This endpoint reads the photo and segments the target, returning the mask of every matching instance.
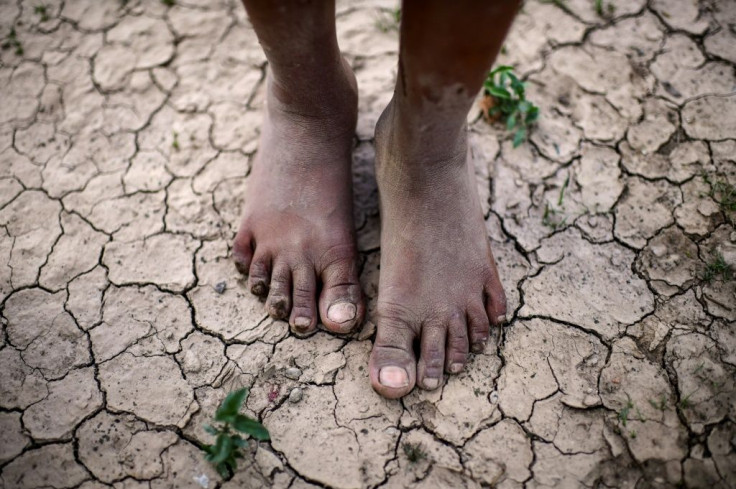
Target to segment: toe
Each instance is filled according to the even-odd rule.
[[[395,319],[379,318],[375,342],[371,354],[369,365],[369,370],[371,382],[375,391],[386,398],[393,399],[399,398],[409,393],[414,387],[416,380],[416,362],[413,350],[414,331],[406,323]]]
[[[503,287],[499,278],[495,264],[494,265],[491,275],[487,282],[485,287],[486,303],[486,311],[491,324],[495,326],[502,326],[506,321],[507,308],[506,307],[506,298]]]
[[[266,254],[260,254],[256,252],[251,264],[249,271],[249,287],[252,293],[260,297],[264,297],[268,294],[268,290],[270,281],[271,261],[270,256]]]
[[[468,337],[470,345],[470,350],[474,353],[480,353],[484,352],[490,335],[490,326],[487,311],[480,302],[476,304],[469,306],[468,311]]]
[[[305,334],[314,330],[317,322],[316,303],[316,279],[313,267],[305,265],[300,265],[293,268],[292,277],[293,288],[292,293],[292,307],[290,319],[290,324],[296,333]]]
[[[347,333],[354,329],[356,325],[361,323],[365,313],[365,307],[358,278],[357,262],[352,260],[335,264],[325,269],[322,274],[323,287],[319,300],[320,319],[326,328],[336,333]]]
[[[448,373],[452,374],[456,374],[462,371],[467,361],[469,348],[468,329],[465,319],[462,315],[458,314],[449,321],[447,329],[446,351],[445,358],[445,368]]]
[[[266,307],[269,315],[275,319],[283,320],[288,318],[291,310],[291,269],[284,263],[275,264],[271,278],[269,294],[266,303]]]
[[[233,243],[232,257],[236,267],[239,272],[244,275],[248,275],[253,257],[253,253],[252,240],[250,234],[240,229]]]
[[[420,356],[417,366],[417,382],[420,387],[429,390],[433,390],[437,388],[442,384],[445,361],[445,346],[447,334],[447,325],[442,323],[428,323],[423,326],[420,343]]]

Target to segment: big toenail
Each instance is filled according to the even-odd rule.
[[[297,317],[294,321],[294,326],[297,330],[302,332],[307,330],[311,324],[311,319],[306,317]]]
[[[355,305],[349,302],[339,302],[333,304],[328,308],[327,315],[328,319],[337,323],[344,323],[354,319],[356,315],[357,310]]]
[[[251,291],[254,294],[260,296],[265,295],[266,291],[266,287],[264,283],[262,282],[257,282],[252,286]]]
[[[439,379],[435,378],[425,378],[424,381],[424,385],[427,389],[432,390],[436,389],[439,385]]]
[[[403,368],[391,366],[387,366],[382,368],[379,373],[379,382],[386,387],[399,388],[408,386],[409,382],[407,373]]]
[[[483,342],[475,343],[471,346],[471,349],[473,353],[483,353],[485,350],[485,346],[486,342],[484,340]]]
[[[454,374],[456,374],[463,370],[463,364],[461,363],[454,363],[450,365],[449,371]]]
[[[496,320],[496,322],[498,325],[502,325],[506,323],[507,319],[505,314],[503,315],[499,315]]]

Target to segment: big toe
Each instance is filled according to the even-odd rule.
[[[396,320],[379,320],[376,338],[369,362],[369,368],[371,383],[375,391],[384,397],[394,399],[402,397],[412,390],[416,382],[416,361],[412,346],[415,334],[407,324]]]
[[[357,276],[357,266],[353,263],[346,263],[327,270],[322,274],[323,287],[319,299],[319,308],[321,320],[327,329],[336,333],[346,333],[351,331],[362,322],[365,312],[365,306],[360,285]]]

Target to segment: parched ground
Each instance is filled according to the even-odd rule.
[[[248,292],[228,259],[261,122],[265,60],[241,6],[234,0],[175,0],[173,7],[157,0],[1,0],[0,212],[0,488],[115,489],[293,487],[625,487],[736,488],[736,283],[726,269],[736,264],[736,163],[736,1],[603,0],[599,16],[593,0],[533,1],[526,3],[500,58],[528,79],[528,97],[542,108],[530,141],[514,150],[504,129],[489,126],[474,112],[469,118],[478,185],[513,317],[494,346],[436,392],[416,392],[401,401],[385,401],[371,391],[366,368],[374,323],[347,339],[320,332],[303,341],[292,336],[285,322],[272,321]],[[356,71],[361,93],[354,171],[363,283],[372,308],[376,299],[379,256],[379,222],[373,168],[373,124],[391,95],[396,69],[397,37],[393,0],[339,1],[339,42]],[[203,459],[197,445],[211,441],[202,428],[227,393],[243,385],[252,388],[246,409],[269,428],[273,441],[251,448],[232,481],[222,481]]]

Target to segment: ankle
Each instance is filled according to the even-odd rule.
[[[467,160],[467,138],[465,122],[455,123],[446,120],[441,113],[434,113],[423,119],[406,107],[401,107],[392,99],[376,124],[375,138],[376,154],[376,175],[378,179],[393,180],[400,173],[408,179],[424,180],[434,174],[452,172],[466,168]]]
[[[340,55],[337,60],[327,63],[319,69],[311,69],[303,70],[298,74],[294,73],[289,76],[277,76],[270,70],[268,78],[268,88],[269,110],[274,110],[304,119],[330,119],[343,125],[357,118],[358,94],[356,78],[349,66]]]

